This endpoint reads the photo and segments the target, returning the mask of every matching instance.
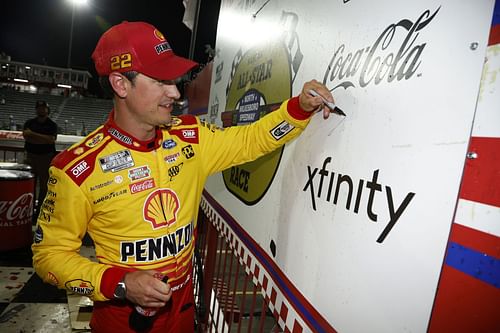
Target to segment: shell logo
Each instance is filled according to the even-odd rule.
[[[76,155],[80,155],[84,152],[84,148],[82,147],[78,147],[77,149],[76,147],[73,151],[74,154]]]
[[[57,278],[52,272],[48,272],[47,275],[47,279],[49,283],[55,286],[57,286],[59,282]]]
[[[154,33],[155,37],[161,41],[165,41],[165,38],[161,32],[156,29],[155,28]]]
[[[147,198],[144,204],[143,213],[144,220],[151,223],[154,229],[171,226],[176,222],[180,204],[177,194],[172,189],[158,189],[150,194]]]

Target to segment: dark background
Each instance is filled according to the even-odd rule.
[[[89,85],[90,92],[95,94],[99,91],[91,55],[101,34],[110,27],[123,21],[145,21],[152,24],[164,34],[176,54],[189,58],[191,43],[191,30],[182,23],[185,9],[182,0],[88,0],[87,5],[75,8],[70,68],[89,71],[93,77]],[[24,62],[66,68],[68,61],[68,53],[71,27],[72,5],[68,0],[10,0],[0,2],[0,51],[10,56],[12,61]],[[204,45],[208,44],[214,49],[219,9],[221,0],[200,0],[200,9],[195,44],[193,44],[193,59],[203,65],[209,59]]]

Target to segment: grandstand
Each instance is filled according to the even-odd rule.
[[[2,88],[0,91],[0,99],[3,101],[0,104],[0,121],[1,129],[10,130],[21,130],[25,121],[31,118],[35,117],[35,100],[44,100],[49,103],[51,111],[50,118],[58,124],[60,134],[77,135],[86,135],[105,121],[112,107],[112,101],[108,100],[91,97],[84,97],[80,95],[74,96],[67,96],[49,94],[24,92],[9,88]]]
[[[83,135],[87,134],[105,122],[113,105],[112,100],[101,99],[90,97],[76,96],[64,99],[57,113],[52,118],[58,125],[62,133],[66,134]]]
[[[93,97],[82,97],[87,94],[88,81],[92,76],[88,71],[54,67],[13,61],[7,56],[1,56],[0,61],[0,130],[21,130],[25,121],[35,116],[35,100],[44,100],[49,103],[51,112],[50,116],[58,125],[60,134],[75,135],[86,135],[104,122],[112,107],[112,101]]]

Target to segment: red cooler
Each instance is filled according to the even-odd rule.
[[[17,249],[30,246],[32,242],[32,221],[34,200],[35,180],[35,175],[28,171],[16,170],[0,170],[0,251],[5,251]]]

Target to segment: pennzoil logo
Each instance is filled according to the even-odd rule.
[[[163,228],[175,224],[177,220],[177,214],[180,208],[180,202],[176,192],[171,189],[165,188],[155,190],[149,195],[145,201],[143,211],[143,216],[144,220],[151,223],[153,229]]]
[[[94,288],[91,282],[89,281],[84,280],[80,279],[75,279],[77,280],[73,280],[66,282],[65,287],[69,290],[81,295],[88,296],[92,294],[93,294]]]
[[[131,137],[124,134],[114,128],[109,128],[108,131],[109,134],[118,140],[128,145],[131,145],[133,141],[133,140]]]
[[[102,140],[103,140],[104,136],[102,133],[98,133],[93,137],[86,141],[85,144],[87,147],[92,148],[99,144]]]
[[[182,119],[181,119],[177,117],[172,117],[170,124],[170,126],[178,126],[182,124]]]
[[[167,51],[171,50],[171,48],[168,42],[164,42],[155,46],[155,50],[158,55]]]

